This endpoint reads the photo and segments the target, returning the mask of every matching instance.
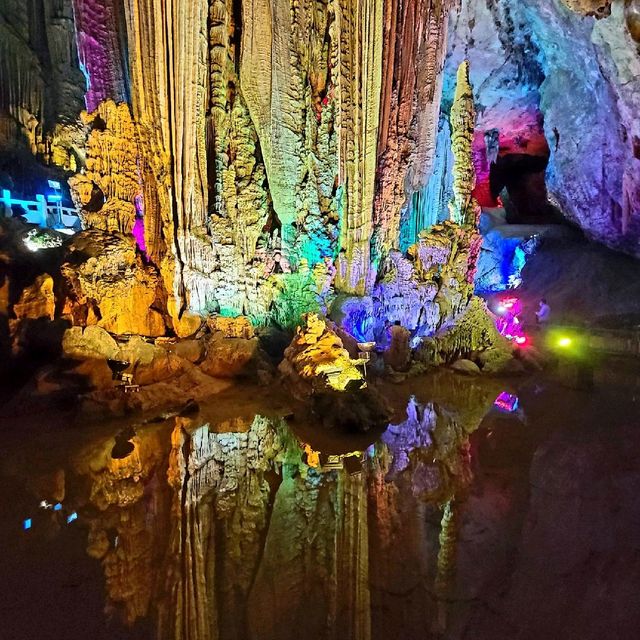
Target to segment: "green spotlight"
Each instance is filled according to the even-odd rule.
[[[558,339],[558,346],[564,348],[571,346],[572,342],[572,339],[568,337],[565,336]]]

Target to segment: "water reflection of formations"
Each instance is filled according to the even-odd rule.
[[[454,567],[455,535],[452,501],[461,497],[471,478],[468,435],[481,421],[459,423],[455,415],[432,403],[423,405],[411,398],[404,423],[390,426],[378,443],[362,456],[362,473],[349,473],[345,468],[309,467],[303,446],[285,422],[256,416],[252,423],[234,424],[232,432],[217,432],[193,418],[176,418],[169,456],[160,431],[144,431],[133,438],[134,450],[126,458],[90,462],[84,470],[92,476],[91,500],[100,512],[92,521],[88,552],[103,561],[110,605],[122,604],[128,622],[147,616],[157,617],[159,638],[299,638],[301,632],[316,638],[378,638],[395,628],[422,630],[434,626],[438,596],[445,595]],[[431,522],[439,520],[445,514],[440,546]]]

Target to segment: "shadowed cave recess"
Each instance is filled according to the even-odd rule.
[[[638,486],[637,447],[640,322],[640,0],[0,0],[0,428],[8,437],[0,495],[12,514],[1,538],[12,553],[6,593],[12,638],[72,638],[89,623],[95,638],[386,638],[573,638],[630,637],[638,621],[628,593],[638,586],[637,510],[630,487]],[[67,583],[87,598],[73,617],[65,590]],[[49,626],[34,619],[30,602],[41,598]],[[600,433],[609,412],[618,442]],[[33,452],[29,437],[52,456]],[[23,566],[33,574],[20,588]]]

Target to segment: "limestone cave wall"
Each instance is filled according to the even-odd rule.
[[[490,188],[492,165],[508,156],[541,165],[534,179],[546,209],[555,207],[595,238],[627,252],[639,253],[640,149],[637,33],[637,3],[439,0],[280,0],[274,1],[210,0],[182,3],[175,0],[36,0],[26,4],[6,2],[0,12],[0,102],[3,149],[10,138],[44,161],[72,170],[71,190],[87,231],[122,234],[140,254],[140,263],[159,290],[146,297],[163,313],[167,331],[191,336],[204,314],[247,315],[255,322],[293,327],[303,312],[329,310],[337,295],[379,295],[386,310],[407,300],[386,301],[384,289],[401,288],[403,275],[429,271],[427,302],[406,312],[432,332],[466,309],[477,249],[471,228],[465,229],[465,251],[425,267],[424,255],[441,250],[458,231],[449,222],[466,227],[477,223],[469,192],[472,177],[479,179],[473,194],[485,204],[496,199]],[[452,113],[457,71],[464,59],[471,59],[470,78],[479,126]],[[453,158],[462,140],[462,154],[473,157],[461,194]],[[443,264],[457,273],[453,302],[442,288]]]
[[[394,3],[377,0],[316,0],[248,3],[235,0],[204,0],[184,6],[171,0],[74,1],[79,57],[87,76],[87,165],[71,183],[86,226],[129,233],[139,219],[147,258],[160,273],[166,289],[168,313],[177,334],[190,332],[189,313],[247,314],[258,322],[273,321],[285,326],[296,321],[301,311],[326,309],[336,291],[363,294],[372,290],[378,261],[398,244],[399,213],[413,185],[420,184],[434,146],[441,64],[449,2]],[[107,176],[114,170],[122,179]]]
[[[550,206],[584,230],[589,237],[616,249],[640,256],[640,196],[637,110],[639,105],[640,54],[633,38],[637,2],[594,2],[562,0],[509,2],[462,0],[460,11],[450,15],[448,53],[444,71],[443,113],[447,114],[454,89],[455,69],[464,58],[471,59],[471,81],[478,110],[474,155],[482,205],[496,206],[495,193],[488,196],[491,163],[500,167],[510,160],[533,168],[527,179],[538,183],[526,192],[535,195],[523,204],[526,221],[544,220]]]
[[[75,36],[75,25],[71,0],[23,2],[19,0],[7,0],[0,5],[0,148],[3,152],[0,161],[0,170],[3,174],[3,187],[17,189],[30,182],[28,174],[33,168],[28,161],[28,154],[37,155],[47,164],[53,163],[74,170],[82,150],[83,137],[77,126],[77,118],[83,106],[84,78],[80,68]]]

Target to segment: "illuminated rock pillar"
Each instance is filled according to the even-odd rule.
[[[142,181],[144,186],[145,238],[148,253],[160,268],[168,293],[167,307],[179,334],[182,314],[189,306],[189,293],[192,282],[192,273],[202,260],[201,242],[206,228],[207,197],[205,120],[207,104],[207,26],[208,4],[205,0],[183,3],[172,0],[125,0],[132,93],[132,107],[142,145]]]
[[[473,94],[473,90],[469,81],[469,62],[465,60],[458,68],[456,90],[450,117],[451,127],[452,150],[454,155],[453,178],[453,201],[450,206],[451,217],[453,221],[458,224],[477,227],[481,211],[477,201],[473,198],[472,194],[476,184],[476,175],[473,160],[473,143],[476,115]]]
[[[431,0],[385,0],[384,15],[383,75],[380,108],[380,122],[377,150],[377,191],[375,197],[373,216],[372,260],[374,269],[389,250],[399,247],[401,211],[407,206],[407,197],[424,186],[428,177],[434,155],[441,93],[441,72],[446,51],[447,17],[453,2],[446,0],[435,2]]]
[[[335,284],[338,290],[363,295],[372,283],[369,273],[370,261],[370,241],[373,228],[373,204],[375,181],[377,139],[378,135],[383,41],[383,0],[342,0],[338,4],[336,23],[340,35],[338,88],[340,107],[338,122],[340,133],[339,162],[340,184],[344,186],[344,204],[340,243],[342,251],[339,258]]]

